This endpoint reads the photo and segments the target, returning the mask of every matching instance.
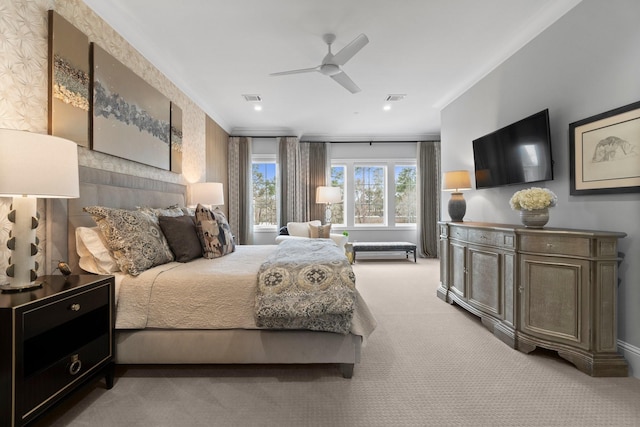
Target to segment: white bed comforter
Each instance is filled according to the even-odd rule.
[[[239,245],[234,252],[223,257],[214,259],[199,259],[186,263],[174,262],[155,267],[142,273],[138,276],[125,276],[120,279],[117,294],[116,329],[140,329],[149,328],[172,329],[262,329],[256,326],[255,309],[258,270],[264,261],[275,249],[276,245]],[[376,322],[362,297],[358,294],[350,333],[366,337],[376,328]]]

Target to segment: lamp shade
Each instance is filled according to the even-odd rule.
[[[461,190],[466,190],[471,189],[470,176],[469,172],[466,170],[457,170],[455,171],[448,171],[443,174],[443,190],[448,191],[452,191],[457,192]]]
[[[0,129],[0,196],[9,197],[28,196],[40,198],[79,198],[78,157],[76,143],[59,137],[48,135],[16,130]]]
[[[223,184],[216,182],[206,182],[202,183],[195,183],[190,185],[191,199],[192,204],[215,205],[224,205],[224,201]]]
[[[341,201],[341,191],[340,187],[320,186],[316,188],[316,203],[337,203]]]

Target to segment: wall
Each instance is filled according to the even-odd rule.
[[[640,27],[637,21],[640,14],[640,3],[636,0],[616,0],[604,2],[597,0],[585,0],[448,106],[442,110],[442,170],[466,169],[473,171],[472,140],[545,108],[549,108],[553,149],[555,180],[545,183],[559,198],[558,206],[551,209],[549,226],[626,232],[628,236],[620,241],[619,249],[625,256],[619,271],[621,280],[618,292],[618,332],[621,350],[632,366],[633,375],[640,377],[640,231],[638,224],[640,210],[640,194],[581,196],[570,196],[569,143],[568,127],[570,123],[640,100]],[[467,213],[465,221],[519,223],[517,211],[511,211],[507,202],[514,192],[525,187],[517,186],[504,188],[466,191]],[[441,217],[447,220],[446,201],[442,206]],[[448,200],[449,194],[443,194],[443,201]]]
[[[183,174],[177,174],[89,150],[79,147],[79,163],[83,165],[171,182],[182,183],[204,181],[206,177],[205,166],[205,113],[80,0],[14,0],[2,2],[0,9],[0,107],[0,128],[18,129],[41,133],[47,133],[47,27],[47,10],[53,9],[108,52],[179,106],[183,112]],[[10,253],[5,247],[11,225],[6,219],[11,199],[0,198],[0,283],[5,282],[5,271]],[[46,215],[43,201],[38,201],[42,219],[37,232],[41,242],[40,251],[36,257],[40,265],[39,274],[44,272],[45,231],[43,226]]]

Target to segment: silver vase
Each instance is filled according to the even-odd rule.
[[[546,225],[549,220],[549,215],[548,208],[542,208],[544,209],[526,210],[520,210],[520,216],[522,224],[529,228],[542,228]]]

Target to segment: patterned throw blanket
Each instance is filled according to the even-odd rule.
[[[344,334],[350,331],[356,300],[355,275],[343,251],[329,239],[295,239],[281,242],[276,249],[261,266],[258,275],[258,285],[256,301],[256,322],[259,327],[278,329],[303,329],[334,332]]]

